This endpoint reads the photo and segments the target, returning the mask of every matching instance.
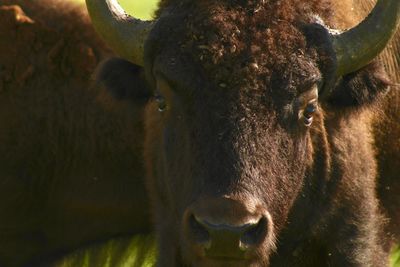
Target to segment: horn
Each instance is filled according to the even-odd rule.
[[[98,33],[109,46],[120,56],[138,65],[143,66],[144,64],[144,44],[150,31],[154,25],[154,21],[143,21],[135,18],[127,14],[119,4],[117,0],[86,0],[87,8],[94,27]]]
[[[367,65],[372,60],[382,52],[396,31],[400,18],[400,0],[378,0],[375,6],[369,16],[357,26],[342,33],[336,35],[332,35],[333,49],[336,54],[337,66],[336,75],[341,76],[353,72]]]

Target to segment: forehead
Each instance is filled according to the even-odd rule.
[[[166,68],[173,68],[178,73],[177,68],[184,66],[182,72],[191,72],[200,75],[217,87],[246,87],[255,90],[280,87],[297,88],[301,82],[318,77],[317,60],[317,54],[308,47],[306,38],[301,28],[305,23],[309,23],[316,12],[325,12],[324,6],[317,4],[325,1],[299,3],[295,0],[269,1],[217,1],[204,1],[184,2],[179,5],[171,7],[168,15],[161,17],[159,24],[163,24],[159,29],[165,34],[160,34],[158,43],[162,43],[162,47],[159,52],[161,64]]]

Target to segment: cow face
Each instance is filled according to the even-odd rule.
[[[289,210],[297,196],[307,171],[313,165],[312,158],[313,151],[310,133],[312,127],[318,127],[321,118],[318,101],[318,92],[322,81],[315,49],[307,46],[307,40],[300,27],[287,19],[278,23],[282,17],[278,16],[265,23],[267,9],[243,19],[249,7],[231,10],[229,6],[221,6],[216,4],[215,8],[204,9],[200,5],[180,13],[191,14],[184,17],[170,16],[162,17],[148,40],[147,75],[153,89],[154,96],[147,106],[145,118],[146,126],[145,161],[147,165],[149,184],[161,237],[161,253],[164,257],[173,257],[180,252],[185,264],[196,264],[200,266],[267,265],[269,255],[275,248],[276,236],[285,223]],[[170,258],[166,262],[175,261]]]
[[[370,103],[387,85],[375,65],[347,76],[337,77],[335,71],[335,60],[328,31],[323,26],[316,26],[312,14],[328,14],[323,1],[308,5],[295,1],[277,1],[266,4],[262,1],[203,1],[165,7],[145,44],[144,70],[149,89],[128,93],[110,83],[117,95],[131,95],[148,99],[144,115],[146,138],[144,147],[148,187],[151,197],[160,246],[160,266],[267,266],[271,255],[276,247],[277,239],[285,225],[300,191],[304,192],[304,181],[312,181],[317,177],[322,181],[328,179],[329,160],[323,114],[323,108],[355,108]],[[362,88],[364,94],[360,95],[348,93]],[[323,103],[320,98],[320,93],[325,94]]]

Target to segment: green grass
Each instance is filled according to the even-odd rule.
[[[120,238],[111,240],[102,244],[96,245],[87,249],[78,251],[69,255],[55,264],[54,267],[150,267],[155,266],[156,258],[156,245],[155,238],[151,235],[145,236],[139,235],[131,238]]]
[[[396,267],[400,267],[400,245],[399,245],[393,250],[390,261],[391,265],[389,266]]]
[[[155,266],[156,258],[156,243],[153,235],[139,235],[131,238],[121,238],[112,240],[85,250],[81,250],[70,255],[55,264],[54,267],[150,267]],[[400,267],[400,246],[397,246],[393,251],[390,261],[390,267]]]
[[[155,266],[156,258],[156,243],[153,235],[147,236],[138,236],[131,238],[122,238],[108,241],[103,244],[84,250],[79,251],[68,256],[54,265],[54,267],[150,267]],[[400,267],[400,245],[393,250],[393,251],[390,261],[390,267]]]
[[[119,0],[119,2],[124,9],[129,13],[134,15],[139,18],[144,19],[151,19],[154,11],[157,7],[158,0]],[[84,0],[71,0],[80,3],[84,3]]]

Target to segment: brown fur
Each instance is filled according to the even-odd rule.
[[[239,263],[234,266],[314,266],[386,266],[390,244],[385,227],[385,221],[376,192],[378,164],[375,157],[372,123],[379,112],[379,103],[387,91],[390,82],[380,63],[376,61],[354,73],[341,77],[329,97],[320,100],[320,109],[310,130],[301,129],[297,124],[295,102],[301,93],[309,90],[311,85],[317,82],[322,93],[329,89],[324,87],[331,74],[332,56],[325,30],[313,24],[321,19],[332,28],[351,27],[360,20],[362,12],[349,16],[350,1],[283,1],[164,1],[157,13],[161,18],[147,41],[145,69],[155,92],[164,95],[170,108],[163,114],[157,114],[157,103],[151,102],[146,109],[146,130],[145,155],[148,173],[148,186],[151,196],[160,245],[160,266],[192,265],[201,266],[225,266],[193,252],[184,230],[187,210],[202,199],[230,197],[240,202],[259,202],[272,215],[277,245],[276,252],[266,244],[260,244],[255,261]],[[160,81],[159,72],[169,81],[169,88],[159,88],[153,81]]]
[[[99,87],[90,88],[91,76],[97,64],[111,53],[94,33],[83,7],[56,0],[48,1],[0,0],[0,202],[0,266],[34,266],[33,261],[42,260],[92,242],[131,232],[146,231],[148,227],[146,196],[142,180],[141,155],[142,144],[141,123],[132,121],[131,115],[139,111],[117,103]]]
[[[400,63],[400,31],[398,31],[383,53],[378,58],[383,62],[389,78],[393,85],[383,101],[380,105],[379,111],[375,112],[373,126],[374,138],[376,145],[377,158],[379,171],[378,188],[378,194],[383,206],[383,209],[389,219],[388,228],[388,232],[394,235],[394,240],[400,240],[400,227],[398,227],[400,220],[400,193],[399,173],[400,159],[399,154],[400,148],[399,144],[400,128],[400,108],[400,94],[398,85],[400,81],[399,71]],[[366,16],[376,2],[375,0],[359,0],[355,1],[348,1],[346,8],[342,8],[343,12],[340,16],[346,23],[341,28],[351,27],[357,24],[362,18]],[[348,14],[353,14],[353,16],[348,16]],[[353,17],[353,21],[348,19]]]

